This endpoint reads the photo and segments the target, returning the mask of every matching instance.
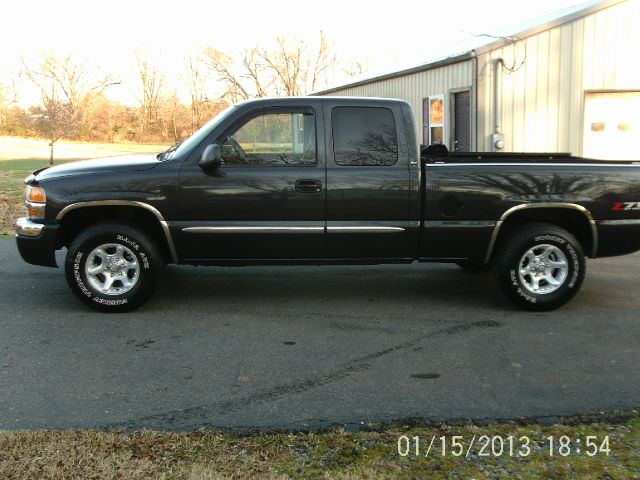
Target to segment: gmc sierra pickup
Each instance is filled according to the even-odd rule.
[[[152,294],[160,267],[167,263],[203,265],[310,264],[340,263],[361,264],[428,262],[453,262],[470,271],[493,267],[501,288],[515,303],[527,309],[550,310],[567,302],[579,289],[585,276],[586,258],[620,255],[640,250],[640,163],[587,160],[566,154],[450,153],[442,146],[419,147],[410,106],[401,100],[340,97],[301,97],[246,101],[227,109],[186,140],[160,154],[82,161],[37,170],[26,179],[26,217],[17,221],[17,245],[24,260],[35,265],[56,266],[55,251],[66,246],[65,273],[71,289],[86,304],[104,311],[127,311],[142,305]]]

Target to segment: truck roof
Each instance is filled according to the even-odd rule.
[[[296,97],[270,97],[245,100],[236,104],[236,106],[240,106],[248,104],[257,105],[284,105],[299,104],[307,100],[314,102],[324,102],[329,101],[333,103],[342,103],[351,105],[356,104],[361,105],[369,103],[382,104],[386,103],[393,104],[402,103],[407,104],[406,100],[390,98],[366,97],[338,96],[298,96]]]

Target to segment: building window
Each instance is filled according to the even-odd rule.
[[[436,95],[425,98],[423,101],[423,142],[427,145],[444,143],[444,95]]]
[[[394,165],[398,158],[398,147],[396,127],[392,111],[386,108],[374,107],[335,107],[332,112],[332,126],[335,164],[342,166],[387,166]]]

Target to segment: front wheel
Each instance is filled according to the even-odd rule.
[[[565,229],[549,224],[529,224],[516,229],[500,244],[495,265],[495,275],[505,294],[516,304],[526,309],[539,311],[552,310],[568,302],[578,291],[583,281],[586,271],[586,259],[581,246],[577,239]]]
[[[155,289],[158,269],[161,265],[160,257],[155,242],[143,232],[130,225],[114,223],[101,223],[88,228],[78,235],[69,247],[65,262],[65,272],[68,283],[74,293],[85,303],[91,307],[106,312],[123,312],[137,308],[147,301]]]

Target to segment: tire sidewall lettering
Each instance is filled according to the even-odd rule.
[[[118,234],[116,236],[116,240],[124,243],[128,246],[132,247],[137,255],[139,255],[143,268],[147,271],[150,267],[150,263],[147,255],[142,249],[137,242],[124,235]]]
[[[91,291],[87,288],[82,278],[81,271],[81,265],[82,259],[84,255],[82,251],[78,251],[74,259],[73,266],[74,279],[77,283],[78,287],[83,294],[88,297],[91,297],[92,295]]]

